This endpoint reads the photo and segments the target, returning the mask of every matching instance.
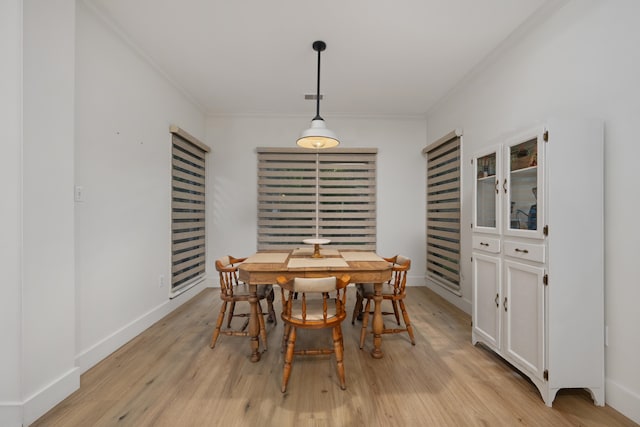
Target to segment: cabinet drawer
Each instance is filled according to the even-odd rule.
[[[504,244],[505,254],[511,257],[521,259],[543,263],[545,262],[545,245],[543,244],[524,243],[520,242],[505,241]]]
[[[472,241],[473,249],[491,253],[500,253],[500,239],[494,238],[490,238],[482,236],[473,236]]]

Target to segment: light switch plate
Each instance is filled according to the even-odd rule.
[[[76,202],[83,202],[84,200],[84,189],[82,186],[76,185],[74,189],[74,198]]]

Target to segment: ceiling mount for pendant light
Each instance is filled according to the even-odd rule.
[[[310,128],[302,132],[296,143],[301,147],[315,149],[321,149],[335,147],[340,143],[337,137],[331,130],[327,128],[325,123],[320,114],[320,60],[321,52],[326,49],[326,44],[322,41],[315,41],[312,46],[314,50],[318,52],[317,90],[316,103],[316,115],[312,120]]]

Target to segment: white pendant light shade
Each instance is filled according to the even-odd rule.
[[[313,149],[323,149],[335,147],[339,144],[337,137],[334,132],[327,128],[323,119],[314,119],[311,123],[311,127],[302,132],[296,143],[301,147]]]

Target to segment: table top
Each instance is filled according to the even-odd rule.
[[[348,250],[340,251],[333,249],[321,249],[322,258],[311,258],[314,249],[302,248],[291,251],[271,251],[259,252],[249,257],[239,267],[239,279],[251,285],[266,284],[275,284],[277,276],[283,276],[289,279],[295,277],[316,277],[339,276],[346,274],[351,275],[351,283],[383,283],[391,278],[391,265],[379,256],[373,252]]]

